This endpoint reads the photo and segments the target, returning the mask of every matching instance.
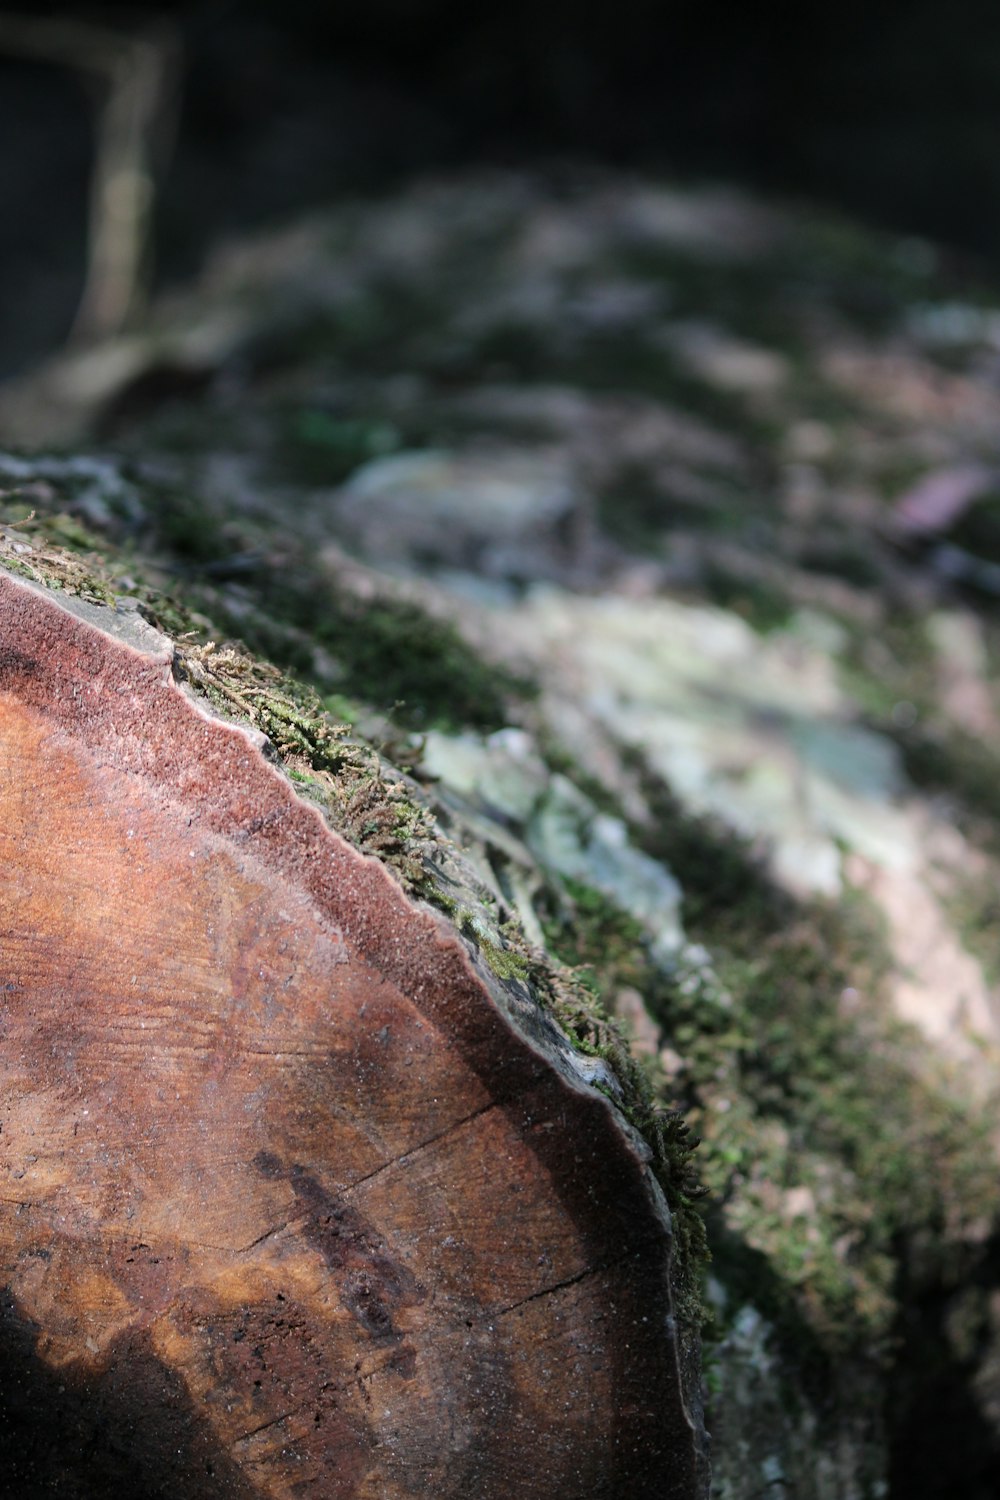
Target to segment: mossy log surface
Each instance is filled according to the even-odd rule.
[[[704,1443],[673,1332],[670,1219],[643,1141],[575,1065],[571,1047],[522,982],[501,982],[448,920],[410,897],[381,863],[350,846],[297,791],[261,734],[221,719],[176,676],[173,644],[140,617],[57,595],[0,570],[0,1259],[3,1408],[0,1485],[6,1494],[368,1497],[674,1497],[689,1500],[706,1492]]]

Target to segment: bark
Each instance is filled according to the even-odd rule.
[[[649,1165],[650,1153],[523,980],[500,980],[447,917],[409,896],[384,865],[345,842],[299,792],[261,733],[223,719],[180,678],[175,646],[141,618],[44,589],[0,567],[0,1236],[3,1491],[7,1494],[368,1497],[697,1497],[706,1491],[704,1437],[671,1303],[671,1216]]]

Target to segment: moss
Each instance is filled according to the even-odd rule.
[[[425,290],[416,279],[376,275],[338,305],[309,309],[299,321],[288,321],[258,337],[250,354],[257,367],[271,369],[308,364],[330,372],[344,370],[355,380],[360,375],[394,375],[402,368],[412,368],[421,349],[434,347],[434,335],[444,324],[448,314],[441,297]]]
[[[482,336],[471,358],[476,368],[498,364],[506,376],[524,382],[556,382],[574,385],[582,390],[603,393],[635,392],[690,412],[731,437],[743,437],[756,451],[757,465],[767,465],[766,452],[779,433],[774,423],[757,412],[741,393],[727,390],[691,371],[673,351],[638,331],[592,330],[562,345],[553,338],[551,329],[533,324],[496,326]]]
[[[415,727],[496,729],[508,721],[507,696],[525,696],[531,685],[503,667],[482,661],[450,622],[438,619],[413,602],[388,598],[365,600],[334,594],[328,587],[320,597],[304,578],[287,590],[284,580],[275,579],[261,590],[263,602],[331,653],[342,670],[341,691],[388,711],[402,724]]]
[[[847,633],[845,649],[840,664],[840,674],[846,689],[864,712],[869,713],[880,732],[895,737],[894,709],[902,702],[910,704],[920,718],[933,714],[939,691],[937,659],[928,635],[926,613],[913,611],[898,605],[879,614],[877,629],[846,618],[841,621]]]
[[[544,926],[547,945],[562,967],[541,977],[555,1015],[579,1048],[605,1060],[625,1086],[625,1103],[618,1097],[613,1100],[654,1149],[654,1167],[673,1215],[677,1246],[675,1291],[681,1313],[688,1326],[700,1326],[706,1316],[700,1288],[701,1275],[708,1258],[708,1246],[700,1202],[706,1192],[694,1156],[700,1143],[680,1111],[672,1106],[662,1068],[653,1060],[642,1063],[633,1054],[623,1029],[610,1015],[617,990],[629,984],[648,994],[654,982],[642,926],[597,890],[575,881],[564,881],[559,891],[550,891]]]
[[[601,1009],[593,988],[544,954],[530,948],[515,924],[502,925],[496,934],[453,900],[435,872],[444,841],[430,814],[403,778],[389,769],[373,748],[351,737],[348,725],[331,721],[316,691],[231,643],[217,644],[209,618],[146,581],[135,555],[115,556],[104,541],[100,553],[73,554],[48,545],[45,534],[70,535],[82,548],[98,540],[70,519],[56,515],[32,521],[31,553],[18,551],[19,540],[0,534],[0,556],[37,581],[68,588],[98,603],[112,604],[124,586],[142,598],[142,614],[176,641],[174,671],[226,716],[263,732],[300,792],[318,804],[334,827],[364,852],[378,856],[416,894],[432,902],[473,938],[490,970],[504,982],[528,983],[582,1051],[604,1057],[622,1082],[623,1095],[614,1099],[653,1147],[654,1162],[674,1210],[680,1214],[682,1251],[675,1268],[684,1317],[689,1328],[698,1322],[697,1266],[705,1244],[700,1220],[685,1219],[685,1210],[699,1189],[687,1166],[690,1149],[683,1120],[657,1107],[648,1082],[629,1055],[625,1039]]]
[[[794,605],[788,596],[773,584],[740,574],[716,562],[708,562],[703,570],[702,581],[705,592],[712,602],[741,616],[756,630],[763,634],[786,626],[794,613]]]
[[[885,571],[880,562],[880,549],[877,540],[868,535],[863,541],[854,533],[846,532],[812,538],[797,551],[796,563],[807,572],[840,578],[858,588],[869,589],[881,584]]]
[[[711,308],[713,317],[743,337],[796,355],[809,343],[810,323],[821,308],[870,333],[890,333],[911,304],[945,294],[947,284],[931,257],[918,255],[891,236],[874,232],[828,213],[812,212],[787,219],[770,243],[742,256],[704,256],[658,246],[631,251],[627,262],[639,275],[663,278],[670,291],[672,312],[680,316],[699,316]]]
[[[316,647],[332,662],[337,694],[373,706],[408,728],[496,729],[508,721],[507,699],[531,695],[533,684],[502,666],[483,660],[448,620],[439,619],[413,600],[383,595],[371,598],[338,586],[314,568],[290,541],[280,564],[271,562],[253,534],[216,520],[189,494],[172,491],[159,493],[154,524],[157,556],[167,548],[190,568],[185,592],[194,599],[204,598],[211,613],[256,651],[328,691],[332,685],[327,674],[316,672]],[[238,596],[225,586],[227,567],[238,581]]]
[[[1000,986],[1000,875],[995,865],[988,870],[962,880],[945,903],[968,952],[980,962],[986,982],[992,987]]]
[[[879,624],[878,632],[853,630],[842,666],[843,682],[867,716],[871,728],[897,745],[905,774],[917,788],[937,796],[964,835],[993,857],[1000,857],[1000,751],[993,744],[944,719],[940,711],[940,666],[927,635],[926,616],[898,609]],[[996,638],[990,623],[986,622],[987,651],[996,652]]]
[[[678,1085],[690,1119],[706,1135],[705,1175],[730,1231],[765,1256],[774,1273],[772,1314],[786,1330],[808,1328],[815,1348],[831,1361],[848,1349],[890,1357],[899,1248],[939,1225],[940,1240],[933,1252],[939,1270],[960,1259],[964,1227],[993,1210],[987,1119],[955,1103],[927,1078],[914,1037],[879,1007],[877,996],[891,963],[879,920],[866,899],[853,892],[840,902],[797,902],[773,886],[752,851],[706,821],[690,817],[648,772],[643,787],[655,810],[655,830],[644,835],[645,848],[684,873],[684,923],[690,936],[709,948],[726,1001],[713,1003],[688,976],[660,982],[646,996],[684,1062]],[[800,1218],[789,1212],[787,1194],[797,1190],[809,1208]],[[865,996],[865,1004],[851,1011],[851,995]]]
[[[41,517],[33,511],[23,515],[23,507],[2,502],[0,506],[0,553],[6,569],[28,580],[97,604],[110,605],[128,589],[123,567],[110,566],[102,555],[100,540],[72,517],[59,513]]]
[[[675,1246],[670,1270],[679,1325],[685,1340],[696,1334],[706,1316],[701,1291],[701,1274],[708,1255],[704,1226],[697,1202],[705,1193],[692,1159],[698,1143],[679,1112],[666,1106],[650,1072],[633,1055],[623,1029],[608,1013],[609,986],[614,986],[635,953],[633,945],[638,929],[597,891],[574,883],[548,890],[547,950],[530,946],[516,920],[504,921],[495,932],[487,932],[479,915],[451,900],[439,888],[432,898],[476,944],[484,961],[500,979],[527,985],[580,1053],[604,1061],[618,1085],[613,1089],[596,1084],[652,1148],[652,1168],[663,1189],[673,1217]],[[619,935],[614,961],[605,963],[612,931]]]
[[[424,893],[427,887],[426,863],[437,841],[431,816],[404,779],[388,767],[374,748],[350,736],[349,725],[332,722],[315,691],[232,646],[218,647],[212,642],[202,645],[181,645],[174,671],[190,680],[204,696],[229,716],[252,725],[266,735],[300,789],[321,807],[333,827],[364,853],[377,856],[412,890]]]
[[[795,354],[803,349],[803,337],[795,300],[791,295],[788,278],[777,271],[776,256],[768,255],[729,258],[689,253],[661,245],[634,247],[622,257],[628,269],[642,278],[664,282],[668,294],[671,313],[676,318],[700,318],[710,313],[712,320],[743,339]]]
[[[339,483],[363,463],[392,452],[402,445],[402,435],[391,422],[338,415],[318,406],[304,406],[292,410],[280,423],[276,460],[284,481],[290,476],[306,485],[330,485]]]
[[[901,753],[904,769],[913,784],[944,799],[951,819],[973,843],[994,857],[1000,857],[1000,755],[992,745],[955,727],[924,723],[919,716],[914,724],[899,725],[891,716],[875,719],[875,728],[895,742]]]
[[[863,895],[849,891],[842,901],[797,901],[772,881],[760,853],[722,826],[688,813],[636,756],[631,763],[652,812],[650,824],[631,826],[632,841],[681,875],[685,930],[712,955],[709,967],[690,949],[670,975],[651,964],[640,927],[598,893],[570,885],[548,915],[546,939],[563,962],[584,966],[578,977],[608,1003],[623,984],[638,988],[681,1064],[668,1083],[660,1071],[650,1079],[655,1095],[706,1137],[699,1170],[710,1195],[706,1212],[712,1252],[735,1307],[746,1297],[778,1328],[795,1368],[808,1371],[820,1392],[829,1387],[841,1357],[892,1362],[899,1310],[898,1280],[919,1244],[926,1277],[960,1277],[976,1252],[966,1230],[995,1212],[988,1112],[963,1107],[926,1072],[924,1047],[878,1003],[892,961],[879,915]],[[574,775],[570,756],[553,753],[561,773]],[[601,806],[621,817],[605,790]]]
[[[628,550],[645,555],[663,550],[673,534],[678,533],[737,534],[755,519],[759,524],[760,511],[744,480],[729,473],[704,472],[701,476],[706,482],[706,496],[691,501],[673,493],[648,465],[636,462],[623,466],[612,482],[597,493],[597,517],[605,534]]]
[[[489,968],[500,980],[528,982],[532,973],[532,967],[529,959],[514,948],[504,947],[479,934],[477,938],[478,950]]]
[[[287,676],[268,662],[251,657],[239,644],[216,644],[210,619],[148,582],[136,556],[115,554],[107,541],[98,539],[73,518],[57,513],[20,520],[20,532],[0,532],[0,555],[6,567],[36,582],[111,607],[124,592],[139,597],[143,616],[175,640],[174,674],[191,683],[204,698],[227,717],[261,731],[299,787],[321,806],[334,827],[364,852],[377,855],[412,889],[426,886],[425,860],[434,841],[429,811],[416,800],[403,779],[389,772],[375,749],[349,736],[349,726],[332,721],[315,690]],[[52,536],[70,540],[85,551],[70,552],[49,542]],[[0,506],[0,526],[8,517]]]

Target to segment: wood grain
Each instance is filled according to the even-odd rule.
[[[671,1323],[668,1219],[637,1144],[604,1098],[577,1077],[555,1030],[524,996],[505,994],[445,920],[410,900],[383,868],[338,838],[269,760],[257,735],[213,718],[174,681],[169,643],[98,610],[80,612],[0,571],[0,1285],[0,1481],[6,1494],[322,1497],[332,1500],[407,1500],[411,1497],[694,1497],[705,1484],[695,1425],[684,1404]]]

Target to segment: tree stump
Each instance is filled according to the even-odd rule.
[[[282,771],[260,735],[218,718],[173,676],[173,645],[142,620],[40,588],[0,569],[0,1351],[0,1487],[6,1496],[316,1497],[329,1500],[697,1497],[705,1492],[704,1444],[671,1314],[669,1217],[642,1141],[574,1063],[572,1049],[523,986],[501,984],[447,919],[408,896],[385,868],[337,835]]]

